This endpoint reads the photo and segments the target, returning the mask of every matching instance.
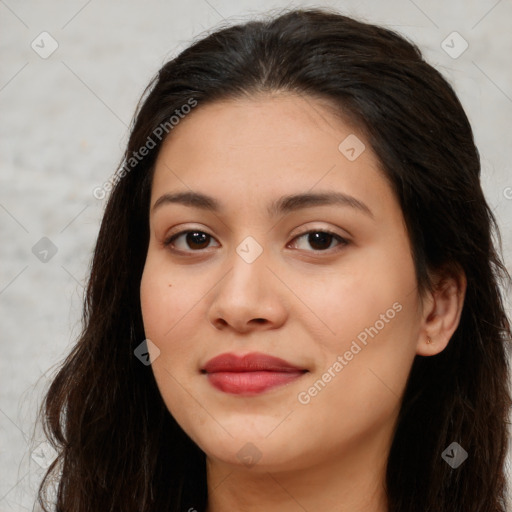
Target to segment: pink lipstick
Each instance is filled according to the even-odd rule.
[[[230,353],[224,353],[208,361],[201,370],[206,374],[211,385],[223,392],[247,396],[260,394],[268,390],[288,383],[302,376],[307,370],[298,367],[282,359],[260,353],[252,353],[241,356]]]

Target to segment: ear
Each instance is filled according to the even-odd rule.
[[[423,301],[422,315],[416,353],[422,356],[431,356],[442,352],[448,344],[459,323],[462,312],[467,285],[466,275],[461,268],[446,267],[434,274],[434,290],[427,293]]]

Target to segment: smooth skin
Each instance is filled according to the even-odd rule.
[[[419,297],[410,244],[400,205],[379,168],[379,162],[364,137],[330,110],[323,100],[286,93],[267,94],[200,105],[173,129],[159,152],[152,186],[149,248],[140,288],[145,334],[159,350],[152,349],[152,369],[165,404],[179,424],[207,455],[208,512],[239,511],[388,512],[384,486],[386,462],[403,393],[415,355],[434,356],[446,347],[459,322],[466,288],[465,276],[438,276],[439,288]],[[199,369],[211,358],[227,351],[241,355],[260,351],[286,360],[308,371],[299,379],[251,398],[225,393],[213,387]],[[372,214],[348,204],[317,204],[269,216],[267,205],[287,194],[341,192],[365,204]],[[397,302],[402,308],[372,338],[340,369],[335,364],[361,332],[375,324]],[[204,193],[219,202],[219,212],[159,198],[177,192]],[[367,148],[352,162],[337,147],[353,133]],[[263,252],[250,264],[236,250],[240,246],[251,254],[260,246]],[[307,392],[322,377],[325,385],[311,394]],[[323,233],[327,230],[336,235],[312,238],[308,232]],[[182,234],[166,245],[172,236],[189,229],[198,235]],[[306,393],[311,398],[307,404],[298,400]],[[249,236],[259,244],[245,245]],[[331,367],[331,380],[323,376]]]

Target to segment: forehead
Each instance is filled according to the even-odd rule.
[[[325,102],[316,99],[284,93],[214,102],[198,106],[175,126],[160,150],[156,164],[153,185],[152,204],[158,199],[157,195],[172,190],[195,190],[221,197],[228,202],[230,197],[250,199],[321,189],[335,190],[358,197],[366,197],[365,202],[393,202],[393,194],[380,168],[378,160],[361,133],[334,113]]]
[[[323,139],[322,151],[330,147],[330,154],[337,154],[340,136],[355,134],[356,129],[338,116],[334,115],[335,110],[331,104],[323,100],[282,92],[271,94],[260,94],[256,96],[225,100],[199,105],[189,114],[183,118],[170,134],[164,144],[162,150],[166,151],[171,143],[202,154],[206,151],[233,149],[240,147],[258,149],[277,147],[287,149],[292,148],[299,153],[314,153],[313,141],[318,142]]]

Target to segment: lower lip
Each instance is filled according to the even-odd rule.
[[[287,372],[265,371],[254,371],[250,372],[218,372],[207,374],[209,382],[216,388],[223,392],[240,395],[257,395],[273,388],[287,384],[297,379],[302,376],[304,372],[300,371]]]

